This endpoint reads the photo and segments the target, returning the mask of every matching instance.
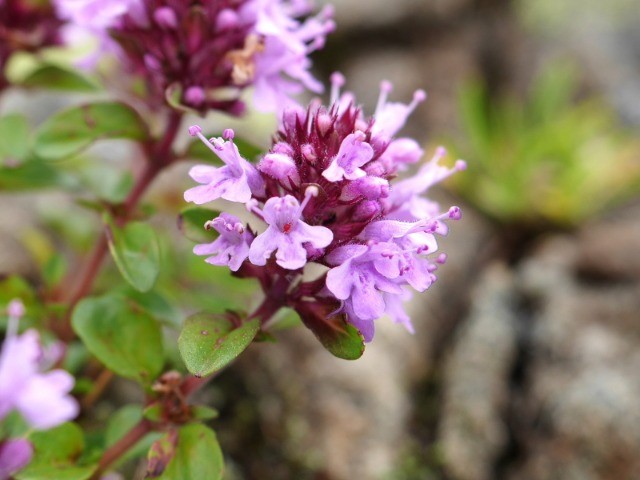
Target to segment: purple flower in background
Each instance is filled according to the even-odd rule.
[[[317,195],[317,187],[308,187],[305,199],[301,205],[293,196],[289,195],[281,198],[275,197],[267,201],[262,212],[263,217],[268,226],[267,230],[256,238],[251,245],[249,255],[250,262],[256,265],[265,265],[272,253],[276,250],[276,263],[285,269],[292,270],[302,268],[307,262],[307,251],[303,246],[307,243],[318,250],[328,246],[334,237],[330,229],[320,226],[311,226],[301,220],[301,214],[311,196]]]
[[[290,97],[307,89],[319,93],[323,86],[311,76],[309,54],[324,45],[326,35],[333,30],[332,9],[327,7],[316,15],[300,20],[312,13],[313,3],[305,0],[198,0],[192,1],[162,0],[54,0],[60,14],[69,21],[73,39],[82,32],[97,37],[99,45],[117,55],[122,65],[131,72],[143,77],[149,89],[146,101],[154,107],[165,103],[165,97],[178,98],[181,103],[202,113],[215,108],[237,116],[245,110],[239,97],[242,90],[253,85],[255,106],[262,111],[280,110],[292,102]]]
[[[78,414],[79,408],[77,403],[69,394],[74,384],[74,378],[68,373],[59,369],[45,372],[47,356],[41,345],[38,333],[34,330],[29,330],[21,335],[17,335],[17,325],[21,312],[21,304],[13,302],[9,306],[9,325],[0,356],[0,419],[4,417],[12,410],[18,410],[28,423],[35,429],[47,429],[74,418]]]
[[[221,138],[214,138],[209,141],[202,135],[200,127],[195,126],[190,129],[191,135],[197,135],[226,165],[219,168],[206,165],[199,165],[192,167],[189,174],[194,180],[204,185],[192,188],[186,191],[184,195],[185,200],[198,204],[203,204],[221,198],[231,201],[245,203],[249,201],[252,195],[262,195],[264,188],[264,183],[256,168],[241,156],[237,147],[233,142],[233,130],[225,130],[226,141]]]
[[[0,5],[0,72],[3,72],[7,61],[12,54],[19,51],[36,52],[45,47],[61,44],[60,30],[64,21],[57,15],[53,8],[48,2],[24,0],[1,0]],[[3,74],[0,74],[0,89],[7,87],[7,81]]]
[[[196,245],[193,250],[196,255],[212,255],[205,260],[209,263],[220,266],[228,266],[231,271],[237,271],[243,262],[249,255],[249,247],[254,237],[249,230],[245,228],[237,217],[223,212],[220,216],[207,223],[204,228],[213,228],[219,233],[219,237],[211,243]]]
[[[24,468],[31,460],[33,453],[33,448],[27,440],[23,439],[9,439],[11,440],[0,441],[0,480],[5,480],[10,479],[12,475]]]

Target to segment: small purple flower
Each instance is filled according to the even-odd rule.
[[[387,101],[388,94],[392,91],[392,86],[390,82],[384,81],[381,85],[381,92],[374,115],[375,121],[372,130],[373,135],[380,135],[389,138],[393,136],[400,130],[416,107],[426,99],[426,93],[422,90],[417,90],[414,94],[412,102],[407,105],[399,103],[391,103]]]
[[[11,439],[0,442],[0,480],[6,480],[12,478],[12,475],[26,467],[31,460],[33,453],[33,447],[26,439]]]
[[[388,217],[400,220],[412,221],[436,216],[440,213],[438,204],[422,196],[431,187],[457,172],[465,170],[466,164],[463,160],[458,160],[452,169],[438,164],[446,154],[446,150],[441,147],[436,150],[435,156],[428,163],[421,167],[415,175],[394,185],[387,200]]]
[[[374,253],[370,247],[362,245],[348,245],[334,250],[327,258],[327,262],[331,265],[338,265],[327,272],[326,286],[336,298],[345,302],[350,310],[357,313],[358,320],[367,321],[372,321],[382,316],[386,310],[383,292],[398,294],[402,291],[398,285],[380,265],[381,255],[385,253],[379,249]]]
[[[191,188],[185,192],[184,197],[186,201],[201,204],[207,203],[220,198],[235,202],[247,203],[253,195],[264,195],[264,181],[255,167],[241,156],[237,147],[233,142],[233,130],[225,131],[227,142],[220,138],[214,138],[209,141],[203,136],[199,127],[195,126],[188,129],[192,135],[197,135],[204,144],[209,148],[224,162],[225,166],[218,168],[206,165],[198,165],[191,168],[189,175],[196,181],[204,185]]]
[[[220,216],[209,222],[205,226],[206,229],[213,228],[220,234],[216,240],[208,244],[199,244],[194,247],[193,252],[198,255],[213,255],[205,259],[207,263],[220,266],[228,266],[231,271],[237,271],[249,254],[249,246],[254,238],[250,231],[246,229],[237,217],[226,213],[221,213]]]
[[[265,204],[262,214],[265,221],[269,226],[265,232],[259,235],[251,244],[249,255],[250,262],[256,265],[265,265],[272,253],[276,250],[276,263],[285,269],[294,270],[301,268],[307,263],[307,251],[303,245],[307,243],[318,249],[328,246],[334,238],[330,229],[320,226],[310,226],[301,219],[304,208],[312,195],[318,194],[312,190],[316,187],[309,187],[302,205],[292,196],[270,198]]]
[[[16,312],[15,306],[12,302],[9,327],[0,357],[0,419],[14,409],[18,410],[29,424],[36,429],[47,429],[74,418],[78,413],[78,404],[69,394],[74,384],[74,379],[70,374],[62,370],[53,370],[49,372],[43,372],[47,359],[40,343],[38,333],[34,330],[29,330],[21,335],[16,334],[19,317],[11,315]]]
[[[258,170],[267,175],[282,182],[290,188],[300,183],[300,177],[294,160],[286,153],[273,152],[265,155],[258,166]]]
[[[330,164],[321,175],[331,182],[336,182],[343,179],[354,180],[366,176],[366,172],[360,168],[372,159],[374,154],[374,149],[369,144],[365,142],[365,135],[361,130],[347,136],[342,142],[339,150],[336,156],[332,159]]]
[[[322,84],[311,75],[309,54],[323,46],[327,35],[335,28],[332,9],[328,7],[303,21],[298,18],[311,14],[313,3],[305,0],[210,0],[194,2],[159,2],[155,0],[54,0],[61,15],[69,21],[70,40],[89,35],[96,37],[101,49],[86,66],[91,67],[100,54],[109,51],[115,53],[123,66],[137,75],[143,76],[149,89],[147,101],[155,106],[162,103],[168,90],[181,93],[181,102],[202,113],[214,108],[238,116],[245,108],[240,98],[241,90],[254,86],[254,105],[262,111],[280,111],[294,101],[290,97],[308,89],[315,92],[322,92]]]

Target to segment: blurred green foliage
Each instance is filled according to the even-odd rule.
[[[516,223],[539,227],[551,226],[566,227],[573,226],[640,191],[640,142],[622,128],[612,111],[597,98],[576,99],[578,91],[576,71],[568,64],[551,63],[533,82],[526,100],[504,95],[494,100],[481,83],[469,83],[461,89],[459,100],[462,122],[467,142],[466,147],[456,153],[468,161],[469,171],[452,179],[452,184],[460,195],[481,211],[501,223]]]

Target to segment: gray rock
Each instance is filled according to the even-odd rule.
[[[509,396],[508,379],[517,351],[518,328],[515,307],[517,298],[510,273],[504,265],[497,264],[490,267],[482,277],[473,296],[471,311],[468,318],[456,337],[454,345],[445,366],[444,397],[440,435],[446,463],[446,469],[455,479],[484,480],[493,478],[495,462],[509,441],[507,427],[503,419],[506,405]]]

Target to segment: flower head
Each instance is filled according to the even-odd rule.
[[[437,279],[435,272],[446,258],[439,254],[437,236],[447,234],[447,221],[460,219],[460,208],[452,207],[443,213],[437,203],[424,197],[430,187],[457,171],[464,169],[464,162],[459,161],[452,169],[439,165],[446,152],[440,148],[432,160],[419,168],[415,175],[394,184],[395,177],[410,165],[418,162],[423,152],[418,143],[410,138],[394,138],[409,115],[426,96],[418,90],[409,104],[389,103],[390,84],[383,82],[378,106],[374,115],[368,118],[357,105],[352,94],[340,92],[345,78],[336,73],[332,78],[331,104],[326,108],[315,100],[306,110],[296,106],[286,109],[272,147],[259,163],[257,173],[262,179],[261,189],[247,188],[245,182],[237,188],[237,193],[250,191],[248,210],[267,225],[266,230],[251,241],[247,262],[253,265],[249,273],[260,278],[263,285],[272,285],[271,278],[285,277],[292,283],[300,269],[310,262],[322,265],[329,271],[315,281],[302,283],[290,292],[283,292],[284,299],[303,316],[309,313],[309,304],[338,305],[334,313],[340,313],[370,341],[374,334],[376,320],[385,315],[413,332],[410,320],[402,305],[411,295],[409,288],[421,292],[429,288]],[[275,265],[268,261],[275,253]],[[265,275],[257,267],[265,267]]]
[[[19,51],[35,52],[45,47],[60,44],[61,40],[60,29],[63,23],[62,19],[58,16],[51,5],[47,2],[23,0],[1,0],[0,5],[0,71],[2,71],[8,59],[14,52]],[[5,78],[0,74],[0,88],[4,87]]]
[[[229,266],[231,271],[237,271],[240,267],[242,263],[249,255],[249,247],[254,237],[252,233],[247,229],[243,225],[237,217],[226,213],[223,213],[218,217],[206,223],[205,228],[209,229],[213,228],[219,233],[219,237],[211,243],[196,245],[193,250],[196,255],[212,255],[205,260],[210,264],[222,266],[224,265]]]
[[[14,300],[8,311],[10,319],[8,331],[0,355],[0,420],[12,410],[18,410],[29,424],[36,429],[47,429],[73,418],[78,414],[78,404],[69,394],[74,384],[73,377],[65,371],[57,369],[46,372],[47,355],[40,342],[38,333],[34,330],[29,330],[21,335],[16,334],[20,310]]]
[[[127,70],[143,77],[150,90],[146,101],[160,105],[167,96],[179,95],[179,102],[202,113],[213,108],[237,115],[245,109],[238,95],[244,88],[255,86],[254,102],[257,108],[267,111],[280,109],[291,101],[290,97],[306,89],[319,92],[322,86],[309,73],[310,64],[309,53],[323,45],[325,36],[334,28],[331,9],[326,8],[315,16],[299,20],[312,12],[312,3],[305,0],[293,2],[282,0],[205,0],[191,1],[160,0],[54,0],[61,15],[68,19],[77,35],[79,29],[96,37],[103,48],[116,54]]]
[[[249,260],[256,265],[264,265],[273,252],[276,251],[276,263],[283,268],[291,270],[302,268],[307,262],[307,252],[305,243],[316,249],[321,249],[328,246],[334,237],[330,229],[320,226],[311,226],[301,220],[302,212],[310,196],[306,197],[302,205],[291,194],[283,197],[273,197],[266,202],[262,212],[264,220],[268,225],[267,230],[256,238],[251,245],[249,253]]]

